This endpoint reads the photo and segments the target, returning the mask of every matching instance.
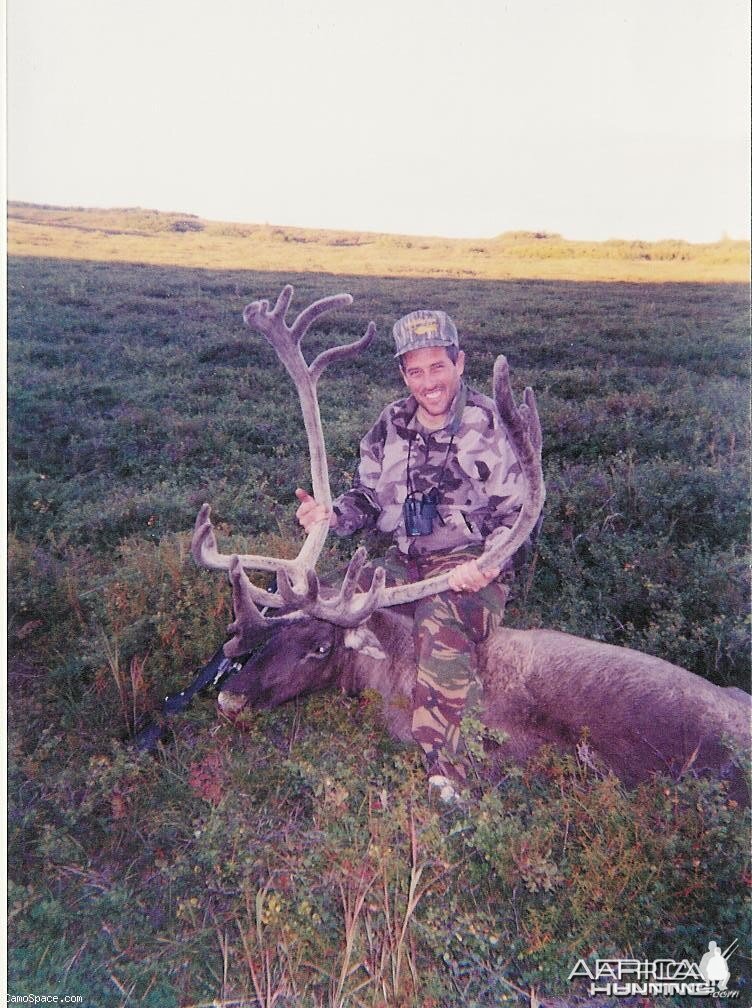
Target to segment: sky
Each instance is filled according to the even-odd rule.
[[[7,0],[7,199],[90,207],[130,206],[190,213],[212,220],[454,237],[490,237],[512,230],[548,231],[573,239],[713,240],[749,235],[750,29],[746,0],[138,0]]]

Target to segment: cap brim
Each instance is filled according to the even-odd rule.
[[[433,347],[439,347],[448,348],[453,346],[458,348],[458,344],[450,340],[444,339],[442,340],[437,340],[407,347],[394,354],[395,358],[403,356],[405,353],[416,350]]]

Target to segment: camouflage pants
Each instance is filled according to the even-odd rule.
[[[462,754],[460,727],[463,716],[480,705],[482,690],[477,668],[477,647],[502,621],[509,588],[502,581],[496,580],[477,592],[456,592],[451,590],[425,598],[415,604],[413,636],[417,666],[417,679],[413,697],[412,733],[425,755],[428,772],[462,780],[466,777],[466,761]],[[395,583],[404,583],[443,573],[466,561],[480,556],[481,547],[435,553],[418,558],[407,557],[395,548],[388,551],[383,565]]]

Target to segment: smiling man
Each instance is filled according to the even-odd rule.
[[[476,564],[487,536],[498,529],[511,528],[524,500],[525,481],[493,400],[468,388],[463,379],[465,359],[454,323],[444,311],[418,310],[398,320],[393,330],[399,368],[410,395],[387,406],[360,444],[360,463],[352,489],[336,499],[330,512],[302,490],[295,491],[300,502],[296,517],[307,531],[314,522],[326,520],[339,536],[374,527],[393,535],[395,543],[382,563],[396,584],[450,571],[451,590],[425,599],[415,605],[414,632],[418,678],[413,700],[412,734],[425,753],[430,785],[449,801],[467,777],[467,763],[462,751],[460,723],[464,715],[482,702],[482,690],[477,675],[476,648],[501,621],[514,566],[485,575]]]

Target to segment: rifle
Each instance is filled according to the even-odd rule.
[[[193,681],[181,692],[165,697],[160,709],[154,717],[148,717],[140,731],[134,737],[130,745],[140,751],[152,751],[168,733],[170,719],[188,709],[196,695],[211,687],[218,687],[231,672],[240,671],[248,656],[232,659],[226,657],[222,646],[204,667],[200,669]]]

